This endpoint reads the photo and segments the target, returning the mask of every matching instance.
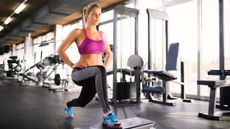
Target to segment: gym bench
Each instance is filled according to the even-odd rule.
[[[230,112],[215,112],[216,108],[216,89],[222,87],[226,87],[230,86],[230,82],[225,80],[198,80],[197,83],[199,85],[207,85],[210,89],[209,104],[208,113],[200,113],[199,112],[198,117],[200,117],[211,120],[223,120],[223,116],[230,115]]]
[[[168,102],[168,97],[169,93],[168,88],[168,81],[171,81],[177,79],[175,76],[170,73],[166,71],[160,70],[161,71],[151,70],[144,70],[143,72],[148,74],[150,75],[152,74],[153,76],[158,78],[162,80],[163,85],[162,86],[164,87],[151,87],[145,84],[143,86],[143,92],[145,93],[149,93],[149,94],[153,93],[158,94],[162,94],[162,101],[160,100],[156,100],[152,99],[150,98],[152,97],[148,96],[150,102],[154,102],[157,103],[171,106],[175,106],[175,103],[173,102]]]

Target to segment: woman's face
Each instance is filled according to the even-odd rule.
[[[102,8],[95,7],[93,8],[92,8],[87,17],[87,24],[90,25],[88,24],[93,25],[98,25],[100,21],[101,9]]]

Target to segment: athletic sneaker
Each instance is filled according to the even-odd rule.
[[[109,113],[103,116],[103,124],[104,124],[110,127],[117,127],[115,126],[119,127],[121,124],[122,123],[118,122],[118,118],[117,117],[113,112],[109,112]]]
[[[72,119],[73,117],[73,112],[71,107],[67,107],[63,110],[65,110],[67,120],[68,119]]]

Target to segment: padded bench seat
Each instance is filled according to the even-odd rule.
[[[230,82],[223,80],[198,80],[197,83],[199,85],[207,85],[211,88],[216,88],[221,87],[230,86]]]
[[[158,78],[163,79],[161,80],[169,81],[177,79],[174,75],[166,71],[161,70],[157,71],[159,70],[144,70],[143,72],[148,74],[152,74]]]

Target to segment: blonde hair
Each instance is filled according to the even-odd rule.
[[[87,17],[91,11],[92,9],[96,7],[97,8],[102,8],[98,5],[100,4],[95,3],[91,3],[89,4],[85,7],[83,9],[83,15],[82,19],[83,17],[83,22],[86,23],[87,21]]]

